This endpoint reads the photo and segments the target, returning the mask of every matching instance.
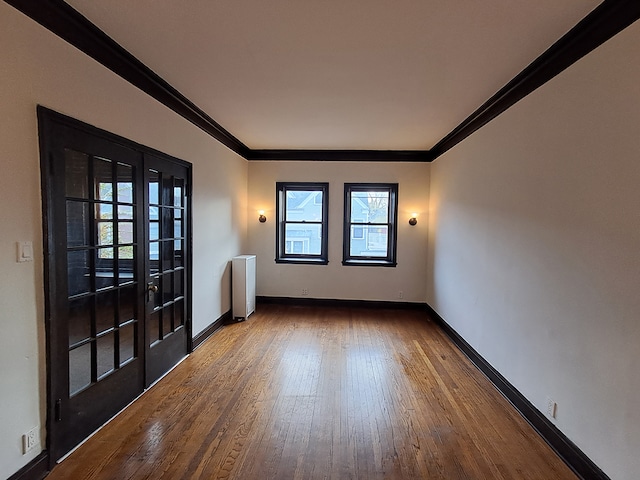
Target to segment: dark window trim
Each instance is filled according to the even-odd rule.
[[[275,263],[324,265],[328,264],[328,221],[329,183],[325,182],[277,182],[276,185],[276,252]],[[311,225],[320,225],[322,234],[321,237],[321,252],[319,255],[307,254],[297,254],[285,253],[285,243],[286,239],[285,234],[285,216],[286,200],[285,196],[287,191],[312,191],[314,190],[321,191],[323,196],[322,209],[322,221],[304,222],[288,222],[291,223],[305,223]],[[315,197],[313,201],[315,204]]]
[[[397,264],[396,260],[397,248],[397,227],[398,183],[344,183],[344,212],[343,235],[343,259],[342,264],[346,266],[372,266],[395,267]],[[382,191],[389,192],[389,200],[388,223],[355,222],[351,222],[351,196],[353,191]],[[352,256],[350,253],[351,231],[353,225],[360,226],[371,226],[380,225],[387,226],[389,230],[387,246],[387,254],[385,257],[371,256]]]

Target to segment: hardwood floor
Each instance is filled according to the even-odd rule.
[[[425,313],[415,311],[261,305],[248,321],[222,328],[173,371],[53,470],[48,479],[393,479],[577,479],[574,475],[477,369],[456,348]]]

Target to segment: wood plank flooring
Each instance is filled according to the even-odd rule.
[[[47,479],[408,479],[506,479],[575,480],[575,476],[489,382],[450,342],[444,333],[420,311],[260,305],[258,311],[245,322],[223,327],[180,365],[54,469]]]

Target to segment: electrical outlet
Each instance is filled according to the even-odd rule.
[[[557,410],[557,403],[549,397],[547,397],[547,406],[546,413],[549,417],[554,418],[556,418]]]
[[[23,455],[35,448],[39,441],[39,430],[37,427],[32,429],[26,433],[22,435],[23,451]]]
[[[398,299],[403,299],[403,291],[399,291],[398,294]]]
[[[309,293],[307,288],[303,288],[302,291],[302,295],[308,295],[308,293]]]

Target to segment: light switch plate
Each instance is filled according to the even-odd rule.
[[[18,241],[17,244],[17,262],[26,262],[33,261],[33,246],[31,241]]]

